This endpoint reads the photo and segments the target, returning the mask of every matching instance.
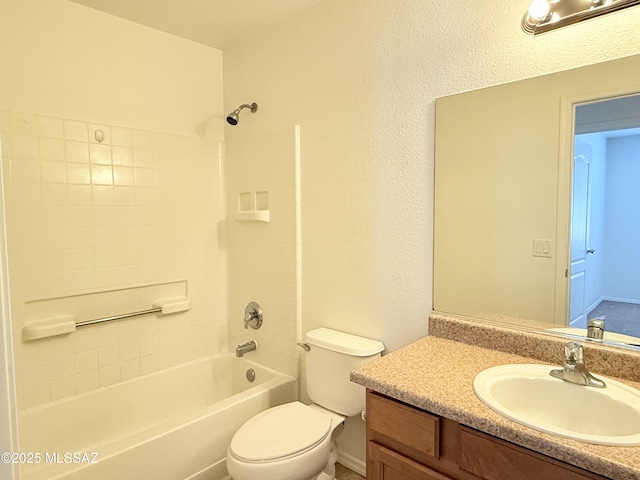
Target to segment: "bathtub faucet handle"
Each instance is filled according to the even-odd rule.
[[[250,327],[254,329],[258,329],[261,327],[263,319],[263,313],[260,305],[255,302],[251,302],[245,307],[244,324],[244,328],[247,329]]]

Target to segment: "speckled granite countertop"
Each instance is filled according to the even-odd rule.
[[[640,480],[640,447],[619,447],[595,445],[571,440],[543,433],[516,423],[496,413],[484,405],[475,395],[472,384],[476,374],[491,366],[516,363],[549,363],[530,358],[431,335],[354,370],[351,375],[353,381],[368,388],[406,403],[549,456],[595,473],[617,480]],[[627,380],[621,380],[639,389],[640,384]]]

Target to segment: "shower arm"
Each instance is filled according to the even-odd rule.
[[[243,104],[238,107],[235,111],[239,113],[242,109],[247,108],[249,108],[253,114],[254,113],[257,111],[257,105],[255,102],[251,104]]]

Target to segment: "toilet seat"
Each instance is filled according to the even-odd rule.
[[[232,440],[229,449],[230,453],[240,461],[251,463],[272,462],[299,455],[323,442],[331,433],[331,418],[324,414],[299,402],[292,402],[265,410],[249,420],[237,431]]]

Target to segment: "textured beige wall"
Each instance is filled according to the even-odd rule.
[[[533,38],[521,32],[520,20],[528,4],[527,0],[510,0],[490,4],[476,0],[442,4],[415,0],[327,0],[272,32],[249,40],[245,45],[225,51],[224,69],[225,103],[227,110],[249,98],[261,104],[259,128],[301,125],[302,179],[302,322],[304,331],[322,325],[382,340],[391,351],[426,334],[426,319],[431,309],[434,118],[434,99],[442,96],[634,54],[640,52],[639,7]],[[341,447],[355,457],[364,458],[363,432],[359,423],[345,430]]]
[[[190,136],[207,134],[209,138],[222,139],[222,52],[63,0],[0,0],[0,55],[3,71],[0,81],[0,105],[7,110],[98,122],[135,128]]]

